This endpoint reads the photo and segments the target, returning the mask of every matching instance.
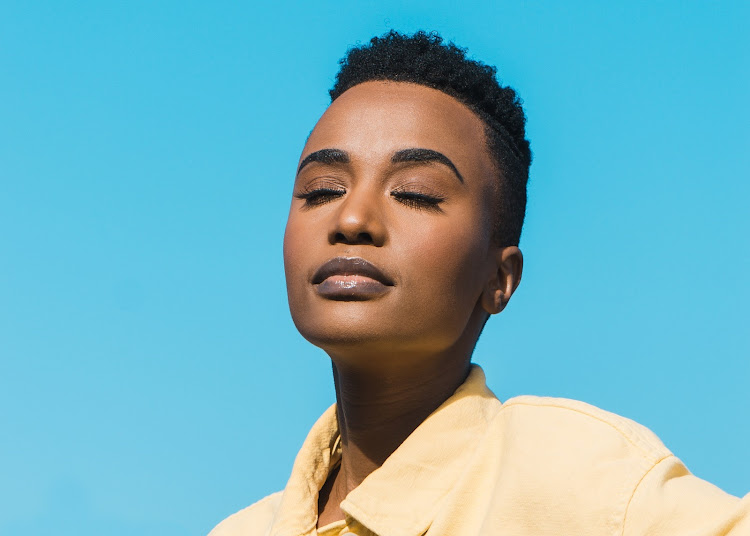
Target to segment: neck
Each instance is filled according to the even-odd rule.
[[[339,468],[330,474],[318,497],[318,528],[345,517],[339,505],[350,492],[361,484],[368,475],[380,467],[386,460],[423,421],[455,392],[469,374],[471,356],[487,315],[478,303],[463,333],[453,345],[438,351],[430,350],[394,353],[382,345],[378,349],[360,344],[325,349],[332,359],[337,401],[337,417],[341,438],[342,456]]]
[[[376,373],[371,367],[366,370],[350,365],[351,361],[332,357],[337,400],[337,415],[341,437],[342,455],[340,469],[332,475],[321,494],[319,527],[344,516],[337,505],[372,472],[381,466],[406,438],[465,381],[470,369],[470,352],[462,359],[454,355],[430,356],[428,365],[422,360],[401,360],[402,366],[386,368]],[[398,362],[387,358],[380,355],[382,361]],[[403,367],[403,361],[414,364],[409,367]],[[367,359],[360,362],[373,362]]]
[[[337,411],[342,443],[342,471],[352,483],[352,489],[360,484],[369,473],[379,467],[413,431],[463,383],[469,371],[469,359],[463,361],[441,363],[441,367],[414,367],[414,370],[374,376],[371,370],[364,372],[339,364],[334,364],[334,377],[337,399]]]

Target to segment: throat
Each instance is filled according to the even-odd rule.
[[[319,529],[334,522],[346,519],[344,514],[340,507],[340,504],[346,496],[339,496],[338,488],[336,484],[340,471],[340,465],[337,465],[329,474],[328,478],[319,493],[318,500],[318,517],[317,528]]]
[[[470,370],[470,356],[460,359],[441,361],[433,357],[429,367],[422,363],[412,368],[378,374],[371,369],[364,371],[334,361],[333,369],[337,401],[336,409],[340,435],[341,454],[340,463],[331,470],[318,498],[318,527],[346,518],[339,504],[372,473],[380,467],[424,420],[452,395],[465,380]]]

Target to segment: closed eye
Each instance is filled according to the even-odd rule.
[[[443,197],[419,192],[409,191],[394,191],[390,195],[399,202],[409,207],[422,210],[427,210],[441,212],[443,212],[439,205],[445,200]]]
[[[319,188],[295,194],[295,198],[305,200],[305,207],[313,207],[325,204],[334,200],[342,196],[347,192],[343,189],[333,188]]]

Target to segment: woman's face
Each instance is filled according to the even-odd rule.
[[[290,308],[295,325],[306,339],[334,355],[384,355],[433,354],[451,349],[463,338],[477,336],[487,314],[481,300],[489,281],[497,276],[497,248],[492,241],[497,171],[487,151],[483,123],[467,106],[439,91],[415,84],[377,81],[354,86],[334,101],[318,122],[303,149],[284,240],[284,258]]]

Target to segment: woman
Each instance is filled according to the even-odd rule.
[[[651,432],[631,421],[576,401],[522,396],[502,403],[487,389],[481,369],[471,365],[471,354],[488,316],[501,312],[520,282],[523,262],[518,245],[524,214],[530,153],[524,132],[524,114],[513,90],[497,84],[494,69],[465,58],[464,52],[432,35],[404,36],[393,32],[347,54],[331,94],[332,104],[317,123],[302,152],[284,241],[284,253],[290,309],[296,326],[306,339],[325,350],[332,359],[337,401],[315,424],[297,458],[287,487],[223,521],[211,535],[342,535],[592,534],[750,534],[750,496],[741,501],[692,476]]]

